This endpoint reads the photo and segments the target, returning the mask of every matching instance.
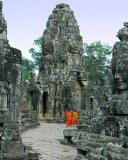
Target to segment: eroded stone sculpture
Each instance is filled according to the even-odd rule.
[[[117,36],[120,40],[120,42],[118,42],[114,45],[113,50],[112,67],[112,71],[114,80],[113,87],[113,99],[112,110],[112,114],[121,115],[127,115],[128,113],[128,97],[127,99],[128,93],[128,58],[128,23],[124,23],[124,25],[125,27],[118,32]]]
[[[114,46],[113,45],[112,66],[112,74],[113,76],[112,81],[112,86],[111,91],[112,89],[111,97],[108,101],[109,103],[107,104],[108,108],[108,113],[107,113],[103,116],[95,118],[96,122],[93,125],[91,132],[88,136],[83,137],[88,139],[87,141],[85,140],[80,140],[77,146],[78,150],[78,155],[77,159],[82,159],[82,157],[97,159],[99,156],[99,159],[109,159],[113,160],[128,159],[128,122],[127,124],[128,116],[128,82],[128,23],[124,23],[124,28],[120,30],[119,31],[117,35],[120,40],[120,42],[116,42]],[[92,151],[95,147],[96,152]],[[81,147],[85,148],[87,149],[82,149]],[[96,133],[98,134],[93,134]],[[92,139],[93,136],[93,141]],[[90,148],[90,153],[89,151]]]
[[[68,108],[72,110],[75,108],[81,109],[81,107],[85,108],[86,106],[84,96],[85,98],[85,88],[87,80],[87,76],[85,73],[83,66],[83,56],[82,58],[83,50],[83,43],[82,38],[80,35],[79,26],[78,28],[77,22],[74,16],[73,12],[67,4],[58,4],[49,17],[47,23],[47,27],[43,33],[42,42],[42,47],[43,57],[41,63],[40,71],[39,75],[40,87],[40,109],[39,111],[41,116],[44,116],[48,118],[61,118],[63,119]]]
[[[100,108],[98,112],[102,114],[96,114],[92,119],[88,120],[85,121],[85,128],[81,129],[77,129],[69,130],[68,129],[64,130],[64,135],[66,140],[70,139],[70,143],[73,143],[72,140],[74,137],[77,143],[77,148],[78,154],[76,160],[81,160],[85,159],[90,160],[90,159],[95,160],[100,160],[98,159],[107,160],[118,160],[123,159],[127,160],[128,158],[128,113],[127,115],[128,109],[128,98],[127,100],[128,94],[128,23],[124,23],[124,28],[119,31],[117,36],[120,40],[120,42],[118,42],[114,45],[113,49],[112,62],[112,73],[111,84],[110,82],[106,84],[105,89],[108,89],[105,92],[106,99],[105,106],[103,106],[107,108],[106,112],[103,113],[101,109]]]

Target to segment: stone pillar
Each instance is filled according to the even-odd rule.
[[[28,108],[26,96],[27,96],[27,84],[25,83],[23,84],[22,85],[22,92],[21,105],[22,108]]]
[[[21,95],[21,52],[18,50],[9,46],[6,34],[6,28],[7,30],[6,22],[3,17],[1,9],[2,7],[2,3],[0,0],[0,12],[1,10],[0,17],[0,56],[0,91],[0,117],[2,117],[1,121],[0,122],[0,159],[3,160],[27,160],[27,154],[25,153],[21,138],[20,125],[20,115]]]

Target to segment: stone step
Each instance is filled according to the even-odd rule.
[[[84,123],[85,124],[94,124],[92,120],[87,119],[83,120],[84,119],[79,119],[78,122],[80,124]]]
[[[92,140],[90,141],[94,140],[92,141],[102,142],[106,142],[104,141],[108,142],[111,141],[113,143],[118,143],[118,144],[122,143],[122,139],[120,138],[108,136],[100,134],[89,133],[84,131],[84,132],[81,133],[80,140],[85,140],[83,139],[88,140]]]
[[[77,155],[76,160],[105,160],[107,159],[103,156],[99,154],[91,153],[83,152],[80,150],[78,150],[78,154]]]
[[[49,118],[42,117],[38,119],[40,120],[39,121],[43,122],[52,123],[64,123],[66,122],[62,119],[58,118]]]
[[[91,153],[89,153],[86,157],[90,160],[101,160],[99,159],[103,160],[105,160],[107,159],[103,156],[99,154]]]
[[[28,122],[37,121],[37,117],[33,118],[27,117],[29,118],[23,118],[22,117],[21,122]]]
[[[34,128],[38,126],[39,125],[41,125],[37,122],[32,122],[34,123],[26,123],[22,124],[22,131],[24,131],[30,128]]]
[[[79,117],[84,116],[93,116],[94,115],[94,111],[90,110],[83,111],[83,109],[78,115]]]
[[[87,116],[81,116],[77,118],[80,120],[85,120],[90,118]]]
[[[24,113],[29,113],[31,111],[29,110],[21,110],[21,113],[26,114]]]
[[[28,160],[39,160],[39,156],[40,154],[36,152],[30,151],[28,153]]]
[[[111,159],[122,160],[120,159],[128,160],[128,150],[127,148],[123,148],[122,145],[124,142],[124,140],[120,138],[115,138],[115,137],[100,139],[102,138],[94,139],[88,139],[86,138],[90,138],[88,137],[85,138],[87,139],[83,139],[79,141],[78,142],[76,148],[77,146],[78,153],[82,154],[83,156],[86,153],[89,157],[87,158],[90,158],[89,160],[91,160],[92,157],[93,159],[94,157],[94,160],[98,160],[99,159],[95,159],[100,155],[104,156],[103,157],[103,158],[107,158],[108,154],[111,158]]]
[[[45,118],[46,122],[51,123],[56,123],[57,122],[57,118],[46,118],[46,120]]]
[[[77,128],[80,129],[82,129],[86,132],[90,132],[92,127],[92,125],[90,124],[79,124],[81,125],[77,124]]]

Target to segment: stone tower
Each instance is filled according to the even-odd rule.
[[[85,99],[86,95],[85,90],[87,84],[86,82],[87,76],[85,73],[83,65],[83,43],[82,38],[80,35],[79,26],[78,28],[77,22],[74,16],[73,12],[67,4],[58,4],[49,17],[47,23],[47,27],[43,33],[42,42],[42,47],[43,57],[41,63],[40,71],[39,75],[40,83],[40,107],[39,111],[41,115],[45,115],[45,117],[50,118],[56,118],[63,117],[68,108],[72,110],[76,107],[78,110],[86,107],[86,101]]]
[[[119,31],[117,35],[117,36],[120,40],[120,42],[118,42],[114,45],[113,50],[112,67],[113,79],[114,77],[113,86],[113,101],[111,111],[112,109],[112,114],[119,115],[128,115],[128,23],[125,22],[124,25],[125,27],[120,30]]]
[[[24,151],[24,147],[22,144],[20,129],[20,108],[21,90],[20,85],[21,87],[21,53],[22,52],[17,49],[13,48],[8,44],[7,35],[7,25],[2,13],[2,3],[0,0],[0,160],[5,160],[3,159],[10,160],[26,160],[27,158],[26,154]]]

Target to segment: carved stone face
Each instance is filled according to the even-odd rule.
[[[4,87],[2,81],[0,84],[0,108],[6,108],[7,106],[7,93],[5,87],[5,85]]]
[[[119,30],[118,34],[117,35],[117,36],[121,41],[128,40],[128,28],[126,27],[122,28],[124,29]]]
[[[113,56],[112,65],[113,69],[112,67],[113,72],[114,82],[115,93],[119,91],[120,92],[128,91],[128,22],[125,22],[124,25],[125,27],[119,30],[118,34],[117,35],[117,36],[120,40],[120,42],[115,43],[114,47],[113,48]]]
[[[114,79],[115,86],[116,90],[120,91],[124,91],[128,90],[128,84],[126,79],[124,77],[122,72],[122,74],[118,72],[118,73],[115,74]]]

